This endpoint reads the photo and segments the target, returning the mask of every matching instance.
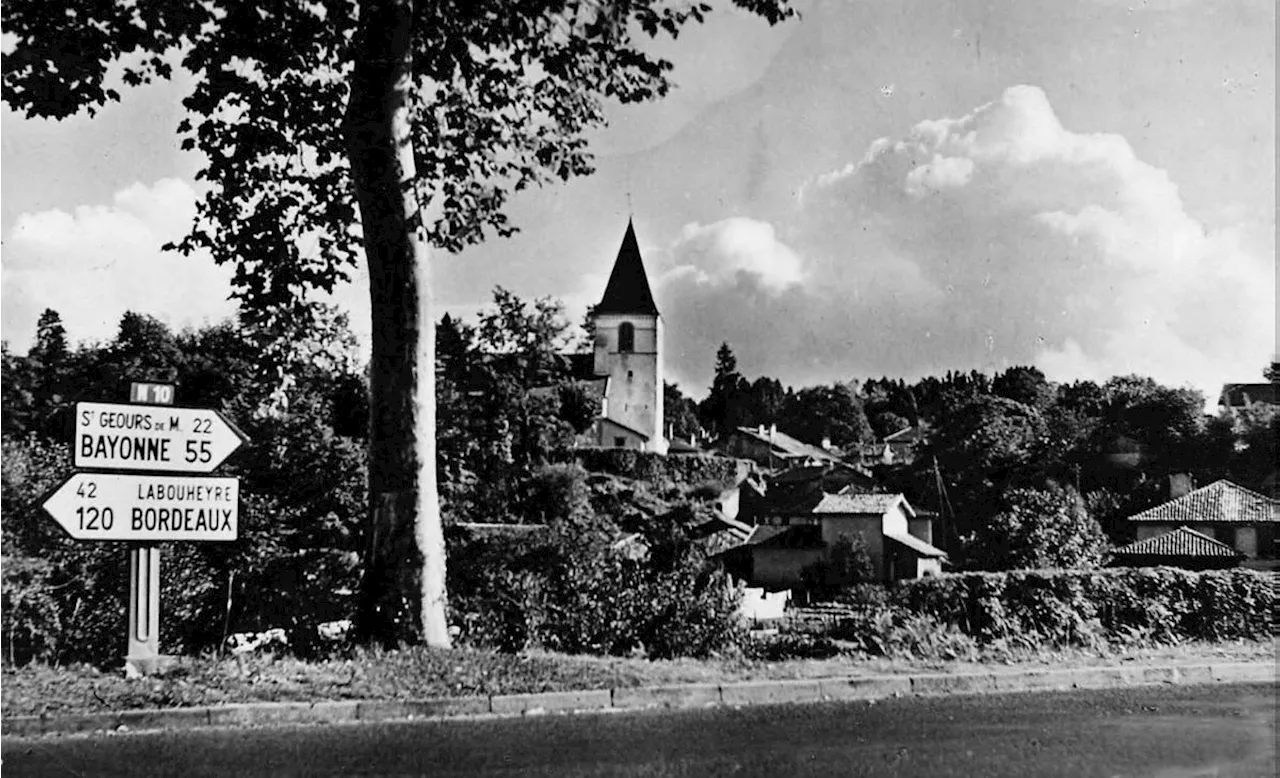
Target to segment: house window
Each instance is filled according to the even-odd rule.
[[[626,440],[625,437],[614,437],[614,447],[619,448],[625,447]]]
[[[627,374],[627,379],[629,382],[633,380],[634,375],[633,371],[628,371]]]
[[[618,332],[618,349],[620,353],[629,353],[634,351],[635,345],[635,332],[634,325],[629,322],[623,322],[620,326]]]

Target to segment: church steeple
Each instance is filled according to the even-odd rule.
[[[659,315],[644,268],[633,225],[630,219],[602,299],[593,311],[597,314],[608,314]]]

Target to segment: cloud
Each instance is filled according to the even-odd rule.
[[[1063,126],[1042,89],[1018,85],[963,117],[922,120],[899,139],[882,138],[846,163],[806,181],[794,212],[771,226],[753,221],[753,230],[771,241],[691,244],[688,229],[674,249],[694,270],[664,278],[663,296],[716,311],[687,314],[664,302],[664,310],[692,329],[699,357],[707,363],[720,339],[734,346],[744,373],[774,375],[797,383],[884,374],[908,376],[951,369],[999,370],[1011,364],[1034,363],[1059,381],[1139,371],[1171,384],[1191,384],[1211,393],[1224,381],[1250,379],[1274,351],[1274,239],[1271,224],[1243,224],[1212,231],[1189,213],[1168,173],[1140,159],[1122,135],[1076,132]],[[780,255],[803,270],[803,283],[770,287],[758,273]],[[677,366],[698,385],[707,381],[711,364],[684,363]],[[728,283],[725,267],[747,273],[752,283]]]
[[[790,248],[779,241],[772,226],[768,223],[747,218],[735,217],[704,226],[697,223],[686,224],[672,251],[675,258],[675,267],[670,273],[687,276],[696,283],[715,286],[739,282],[774,294],[804,282],[804,273],[801,260]]]
[[[3,336],[20,353],[32,342],[37,317],[46,307],[59,311],[72,341],[112,337],[121,315],[128,309],[152,315],[177,328],[217,320],[233,314],[236,308],[229,300],[231,270],[216,267],[207,256],[161,253],[160,245],[185,235],[195,214],[196,194],[188,183],[175,179],[162,179],[149,186],[138,182],[115,193],[110,205],[80,205],[69,211],[55,209],[18,215],[6,240],[3,261]]]

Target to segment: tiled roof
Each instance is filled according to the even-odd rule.
[[[1188,524],[1211,523],[1271,523],[1280,522],[1280,501],[1268,497],[1225,480],[1220,480],[1185,495],[1132,516],[1130,521]]]
[[[795,457],[809,457],[825,461],[840,462],[839,457],[826,450],[799,440],[781,431],[769,430],[762,432],[756,427],[739,427],[738,432],[754,438],[782,451],[787,455]]]
[[[1224,384],[1218,403],[1230,407],[1242,407],[1254,403],[1280,404],[1280,389],[1275,383],[1258,383],[1254,384]]]
[[[824,492],[815,492],[801,495],[791,500],[783,500],[768,504],[760,509],[759,513],[766,515],[883,515],[901,501],[909,518],[914,516],[914,512],[901,494],[835,494]]]
[[[908,534],[885,533],[885,537],[905,546],[920,556],[947,559],[947,553],[922,540]]]
[[[1114,550],[1116,556],[1227,558],[1240,558],[1244,555],[1232,547],[1184,526],[1167,533],[1139,541]]]
[[[658,310],[654,301],[641,256],[633,225],[629,219],[626,231],[602,299],[593,312],[597,314],[629,314],[658,315]]]
[[[758,525],[747,539],[743,542],[742,546],[762,546],[782,548],[824,548],[825,544],[822,539],[820,526],[776,526]]]
[[[817,514],[871,514],[880,515],[890,510],[901,501],[910,517],[913,513],[902,494],[824,494],[821,500],[811,512]]]
[[[630,426],[615,419],[607,417],[600,417],[600,424],[611,424],[627,432],[637,435],[645,440],[649,440],[650,436],[646,433]]]
[[[824,464],[794,467],[769,475],[768,482],[771,486],[809,481],[820,477],[826,474],[828,470],[828,466]]]

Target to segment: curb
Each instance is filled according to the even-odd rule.
[[[1155,685],[1189,685],[1214,683],[1277,682],[1277,665],[1272,662],[1231,663],[1126,667],[1122,666],[976,673],[895,675],[639,687],[415,700],[383,700],[249,703],[187,708],[129,710],[116,712],[10,717],[1,721],[3,735],[19,737],[109,731],[177,730],[214,726],[255,726],[442,719],[487,715],[508,717],[613,710],[672,709],[878,699],[897,697],[1079,689],[1097,689]]]

